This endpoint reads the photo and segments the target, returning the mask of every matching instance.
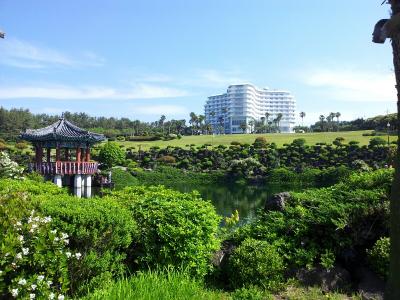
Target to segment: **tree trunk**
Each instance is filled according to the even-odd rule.
[[[389,276],[385,298],[391,300],[400,299],[400,164],[400,125],[400,118],[399,114],[400,110],[400,31],[396,33],[392,38],[393,60],[396,78],[397,100],[397,133],[398,137],[397,146],[397,150],[395,162],[395,176],[392,184],[390,204],[390,236],[391,242],[390,263]],[[397,1],[392,1],[392,11],[393,15],[399,13],[399,9],[395,6]]]

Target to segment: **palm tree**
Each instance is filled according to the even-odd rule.
[[[215,111],[211,111],[210,114],[210,116],[214,119],[215,115],[216,115]],[[212,123],[214,123],[214,120],[213,121]],[[213,128],[213,130],[214,130],[214,129]]]
[[[248,123],[248,125],[250,126],[250,130],[252,134],[253,132],[253,127],[255,123],[254,120],[250,120]]]
[[[268,112],[265,113],[266,122],[268,123],[268,118],[270,117],[270,113]]]
[[[163,128],[162,129],[163,135],[164,133],[164,123],[166,119],[166,116],[164,115],[163,114],[160,118],[159,122],[159,126]]]
[[[277,115],[276,122],[277,120],[278,130],[280,133],[280,122],[283,116],[283,114],[282,113],[278,113]]]
[[[306,115],[306,113],[304,112],[300,112],[300,116],[302,120],[302,128],[304,125],[303,124],[303,120]]]
[[[219,126],[219,132],[221,135],[224,128],[224,118],[223,116],[219,116],[218,118]]]
[[[265,131],[265,122],[266,118],[264,117],[259,118],[261,119],[262,126],[261,127],[261,132]]]
[[[192,136],[194,133],[194,127],[196,123],[198,118],[196,114],[193,112],[190,113],[190,118],[189,122],[192,126],[191,130],[192,132]]]
[[[240,127],[242,130],[244,135],[244,133],[245,133],[247,129],[247,125],[246,122],[242,122],[241,124],[240,122]]]
[[[199,127],[200,127],[202,134],[203,132],[203,128],[204,130],[203,125],[203,121],[205,120],[205,116],[203,115],[199,115],[198,118]]]
[[[320,115],[319,119],[321,123],[321,131],[325,130],[324,129],[324,124],[325,116],[321,115]]]

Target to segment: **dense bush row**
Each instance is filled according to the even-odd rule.
[[[283,148],[279,148],[274,144],[258,138],[253,145],[232,142],[231,147],[219,146],[210,150],[208,145],[197,147],[192,146],[187,149],[176,147],[169,147],[162,149],[154,147],[147,151],[137,152],[130,148],[127,152],[127,158],[137,161],[142,168],[154,168],[158,165],[168,165],[178,168],[188,170],[206,172],[222,170],[230,175],[249,178],[269,174],[273,168],[287,168],[300,173],[305,169],[310,168],[325,169],[331,167],[345,166],[351,169],[361,169],[378,168],[390,164],[391,152],[382,139],[378,138],[373,138],[368,146],[359,146],[357,142],[344,143],[343,138],[337,138],[332,145],[321,143],[312,146],[306,145],[304,139],[296,139],[290,144],[286,144]]]

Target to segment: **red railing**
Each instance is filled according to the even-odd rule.
[[[67,174],[65,175],[82,174],[93,174],[97,172],[98,168],[98,162],[81,162],[61,161],[56,162],[51,162],[33,163],[29,164],[29,169],[37,172],[44,175],[53,175],[57,174],[62,175]]]

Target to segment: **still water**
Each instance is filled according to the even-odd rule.
[[[169,187],[182,192],[189,192],[196,190],[200,193],[203,199],[211,200],[216,209],[217,213],[222,216],[230,216],[234,210],[238,210],[241,221],[255,217],[257,210],[264,207],[265,200],[273,194],[285,191],[300,191],[302,187],[296,186],[285,186],[277,184],[257,186],[251,185],[236,185],[232,184],[206,185],[173,184],[167,187]]]
[[[241,222],[254,218],[258,209],[263,208],[265,202],[268,197],[276,193],[287,191],[298,191],[302,190],[302,186],[296,186],[276,184],[255,185],[237,184],[223,184],[193,185],[185,183],[171,183],[166,185],[167,187],[182,192],[189,192],[197,190],[203,198],[211,201],[215,207],[218,214],[224,217],[231,215],[233,211],[238,210]],[[80,189],[70,189],[70,193],[80,197],[102,196],[101,188],[93,187],[89,190],[84,187]]]

